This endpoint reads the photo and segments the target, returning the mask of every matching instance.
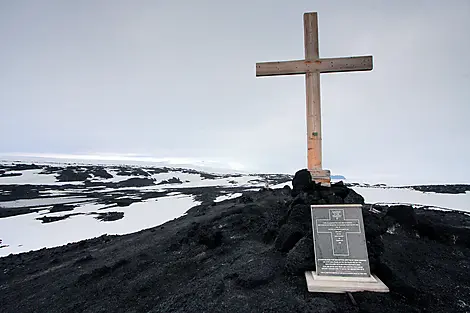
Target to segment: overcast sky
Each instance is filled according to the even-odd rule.
[[[1,153],[132,154],[159,157],[178,157],[236,162],[256,171],[291,173],[306,166],[305,75],[255,78],[255,62],[303,59],[303,12],[317,11],[319,16],[320,57],[374,55],[374,70],[369,72],[321,74],[323,144],[323,165],[334,173],[386,181],[396,177],[406,180],[470,182],[470,0],[381,1],[281,0],[206,1],[108,0],[94,1],[0,1],[0,57]]]

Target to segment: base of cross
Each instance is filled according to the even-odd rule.
[[[306,271],[305,275],[307,283],[308,292],[338,293],[370,291],[373,292],[381,292],[388,293],[389,289],[377,276],[373,275],[364,278],[358,277],[330,276],[318,276],[315,271]]]
[[[331,174],[329,170],[317,169],[309,169],[312,179],[312,181],[316,181],[314,182],[319,183],[323,186],[327,186],[328,188],[331,184]]]

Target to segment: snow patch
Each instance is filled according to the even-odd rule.
[[[238,197],[242,196],[242,193],[234,193],[232,194],[231,194],[219,196],[213,201],[215,202],[219,202],[232,199],[238,198]]]
[[[183,215],[192,207],[201,203],[194,200],[192,196],[179,196],[161,198],[132,204],[125,208],[117,207],[101,210],[105,206],[96,204],[85,204],[72,211],[52,213],[46,215],[51,216],[60,216],[68,214],[81,213],[85,215],[78,215],[59,221],[44,224],[35,218],[42,216],[49,211],[44,210],[40,212],[21,215],[0,219],[0,235],[7,247],[0,249],[0,257],[29,251],[60,246],[65,244],[98,237],[105,234],[114,235],[126,234],[157,226]],[[86,213],[97,212],[116,212],[124,212],[124,218],[110,222],[103,222],[93,218],[97,215],[86,215]]]
[[[352,189],[364,197],[366,203],[402,204],[418,205],[430,207],[436,209],[441,209],[456,210],[470,212],[470,193],[460,194],[449,194],[425,193],[411,189],[387,188],[352,187]]]

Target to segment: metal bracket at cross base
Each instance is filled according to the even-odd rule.
[[[310,175],[311,173],[312,180],[316,182],[316,183],[320,183],[323,186],[331,187],[331,174],[329,170],[317,169],[309,169]]]

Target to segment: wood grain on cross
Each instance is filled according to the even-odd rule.
[[[265,62],[256,64],[256,76],[265,76],[286,75],[305,74],[306,87],[307,143],[308,169],[312,174],[312,178],[316,181],[328,184],[330,183],[330,176],[328,171],[322,169],[321,132],[320,78],[320,73],[358,71],[365,71],[372,70],[373,66],[372,56],[349,57],[339,58],[320,58],[319,56],[317,12],[304,14],[304,30],[305,60],[299,60],[276,62]]]

